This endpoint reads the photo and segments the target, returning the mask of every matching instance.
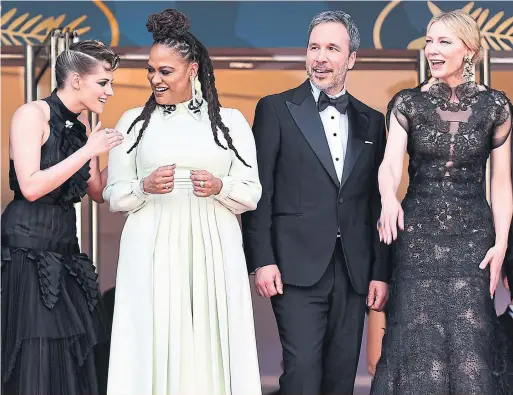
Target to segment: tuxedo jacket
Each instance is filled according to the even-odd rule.
[[[308,79],[300,86],[291,90],[262,98],[257,104],[253,128],[256,146],[260,180],[263,188],[262,197],[256,210],[242,215],[243,239],[249,273],[265,265],[278,264],[284,284],[299,286],[311,286],[320,279],[331,261],[339,231],[349,276],[355,292],[367,294],[369,279],[388,282],[390,274],[389,248],[380,242],[376,226],[381,210],[381,202],[378,186],[378,170],[383,158],[386,141],[385,117],[349,94],[347,146],[341,180],[337,176],[322,123]]]

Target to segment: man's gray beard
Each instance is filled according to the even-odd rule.
[[[307,68],[307,75],[312,84],[318,89],[326,93],[333,88],[337,87],[338,86],[340,82],[345,81],[345,77],[347,73],[347,70],[343,70],[339,76],[337,76],[329,86],[322,87],[320,86],[312,79],[311,74],[311,70]],[[343,83],[342,86],[341,90],[343,89],[344,85]]]

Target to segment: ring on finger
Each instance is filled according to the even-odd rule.
[[[205,183],[203,180],[199,182],[199,185],[202,189],[204,187]]]
[[[171,189],[171,184],[169,183],[165,185],[166,190],[167,189]]]

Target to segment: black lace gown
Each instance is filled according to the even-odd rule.
[[[372,395],[472,395],[513,395],[513,366],[504,346],[493,302],[489,292],[489,269],[481,270],[479,265],[489,248],[494,247],[495,237],[492,212],[487,202],[484,188],[486,161],[491,151],[504,144],[511,130],[511,104],[503,93],[467,81],[453,89],[443,82],[400,91],[390,103],[387,118],[388,123],[398,121],[408,135],[407,149],[410,157],[409,170],[409,187],[403,205],[405,226],[393,248],[393,271],[390,287],[390,298],[387,308],[387,326],[383,342],[382,353],[371,389]]]
[[[100,393],[94,347],[106,340],[105,314],[101,305],[95,268],[87,255],[80,253],[77,238],[75,204],[85,195],[89,176],[89,164],[85,165],[60,187],[34,202],[27,201],[21,192],[13,164],[11,160],[9,178],[11,188],[14,192],[14,199],[7,207],[1,217],[1,316],[2,348],[1,352],[2,394],[7,395],[17,394],[36,395],[72,395],[77,394],[92,395]],[[50,136],[41,149],[41,169],[46,169],[60,162],[84,145],[87,140],[85,128],[77,119],[78,114],[71,113],[62,103],[54,92],[46,101],[50,107]]]

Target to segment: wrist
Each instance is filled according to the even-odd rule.
[[[508,246],[507,244],[507,240],[501,240],[497,239],[495,242],[495,247],[499,248],[500,250],[505,252],[506,251]]]
[[[80,154],[83,161],[85,162],[92,159],[92,158],[96,156],[89,152],[87,145],[84,146],[78,150],[76,152]]]
[[[223,186],[223,183],[221,179],[217,178],[215,180],[215,188],[214,195],[218,195],[220,192]]]
[[[140,181],[140,186],[141,192],[145,195],[149,195],[148,191],[147,193],[146,190],[146,177],[143,177]]]

